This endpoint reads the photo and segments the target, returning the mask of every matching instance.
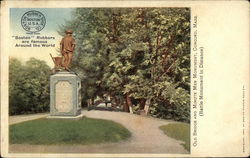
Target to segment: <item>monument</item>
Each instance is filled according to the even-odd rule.
[[[69,118],[76,118],[80,116],[81,112],[81,80],[78,75],[74,72],[72,72],[69,68],[71,64],[75,46],[75,41],[71,34],[74,33],[70,30],[66,30],[68,31],[65,31],[65,37],[63,37],[60,43],[60,51],[63,57],[54,57],[54,59],[51,55],[53,61],[55,65],[53,73],[50,77],[50,117]]]

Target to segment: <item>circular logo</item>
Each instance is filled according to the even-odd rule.
[[[21,19],[21,24],[24,30],[28,31],[29,32],[38,32],[42,30],[45,27],[46,21],[45,17],[41,12],[33,10],[31,11],[29,11],[24,14]]]

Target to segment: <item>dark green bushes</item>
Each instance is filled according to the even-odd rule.
[[[23,114],[33,113],[44,112],[49,110],[49,77],[50,69],[48,65],[43,61],[32,58],[23,65],[19,60],[14,58],[10,58],[9,67],[9,111],[10,115]]]

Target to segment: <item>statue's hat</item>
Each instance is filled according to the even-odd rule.
[[[74,32],[71,30],[66,30],[65,33],[68,34],[72,34]]]

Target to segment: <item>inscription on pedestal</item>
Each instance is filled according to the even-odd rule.
[[[72,102],[73,97],[72,95],[73,89],[71,84],[67,81],[59,81],[55,86],[55,107],[58,112],[68,112],[73,109]]]
[[[50,76],[50,114],[51,116],[62,117],[66,116],[71,117],[75,117],[81,114],[81,80],[78,75],[72,72],[56,72],[56,73]]]

